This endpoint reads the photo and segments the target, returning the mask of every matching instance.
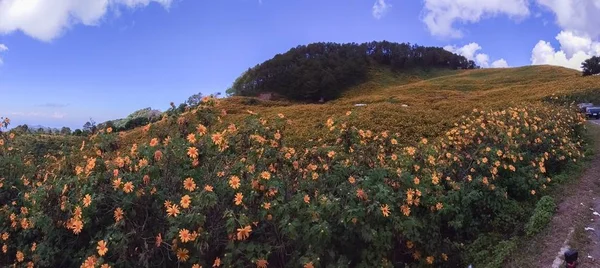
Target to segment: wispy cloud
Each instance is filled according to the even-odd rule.
[[[41,104],[37,105],[38,107],[55,108],[63,108],[69,106],[69,104],[61,103],[44,103],[46,104]]]
[[[11,112],[10,115],[14,116],[29,117],[42,118],[46,118],[61,119],[66,117],[67,115],[66,113],[56,112],[49,113],[31,112]]]
[[[5,45],[1,43],[0,44],[0,53],[7,51],[8,51],[8,47]],[[3,63],[3,61],[1,57],[0,59],[0,65],[4,64]]]
[[[391,4],[386,3],[386,1],[384,0],[376,0],[372,8],[372,15],[377,19],[381,19],[388,11],[392,6]]]

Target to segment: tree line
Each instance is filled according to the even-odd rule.
[[[371,68],[381,66],[385,66],[397,71],[418,68],[474,69],[478,67],[474,62],[438,47],[428,47],[408,44],[383,41],[358,44],[354,43],[343,44],[333,43],[315,43],[295,47],[285,53],[276,55],[271,59],[250,68],[234,81],[233,86],[226,92],[231,95],[256,96],[262,93],[274,93],[293,100],[307,101],[330,100],[338,97],[340,93],[352,85],[365,81]]]

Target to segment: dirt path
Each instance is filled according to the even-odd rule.
[[[537,247],[536,252],[531,258],[530,267],[564,267],[563,260],[563,252],[570,248],[576,249],[579,254],[579,267],[600,267],[600,124],[593,122],[588,125],[595,141],[595,152],[594,159],[589,162],[581,178],[577,181],[564,187],[561,191],[562,195],[556,198],[558,208],[547,230],[532,241],[531,246]]]

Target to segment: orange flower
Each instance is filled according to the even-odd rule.
[[[264,259],[260,259],[256,261],[257,268],[267,268],[268,262]]]
[[[229,183],[230,187],[234,189],[238,189],[240,186],[240,178],[238,176],[232,175],[229,181]]]
[[[190,158],[195,159],[198,157],[198,149],[195,147],[188,147],[187,154]]]
[[[428,256],[426,259],[427,263],[429,264],[433,264],[434,260],[434,257],[432,256]]]
[[[328,155],[329,158],[331,158],[335,157],[336,153],[335,151],[329,151],[327,155]]]
[[[531,190],[531,194],[534,195],[536,194],[536,191],[535,190]]]
[[[271,203],[267,202],[265,203],[263,203],[262,207],[263,205],[263,209],[264,208],[267,210],[269,210],[271,206]]]
[[[123,191],[126,193],[130,193],[133,192],[134,188],[135,188],[132,182],[129,182],[125,183],[123,187]]]
[[[209,185],[205,185],[204,190],[208,192],[212,192],[213,191],[213,187]]]
[[[368,196],[364,191],[362,188],[358,188],[360,189],[357,189],[356,194],[357,197],[362,200],[367,200]]]
[[[24,256],[25,257],[23,252],[19,251],[17,251],[16,254],[16,258],[18,262],[22,262],[24,260]]]
[[[184,208],[189,208],[191,201],[191,199],[189,195],[184,195],[181,199],[180,203],[183,209]]]
[[[415,185],[419,185],[420,181],[421,180],[417,177],[416,176],[413,180],[413,181]]]
[[[214,262],[212,267],[220,267],[221,263],[221,261],[219,257],[217,257]]]
[[[202,136],[206,134],[207,133],[207,129],[204,125],[200,124],[199,124],[196,129],[196,130],[200,136]]]
[[[120,189],[120,187],[122,183],[121,178],[116,178],[118,179],[113,180],[113,187],[116,191],[119,187]]]
[[[264,180],[269,180],[271,178],[271,174],[267,171],[263,171],[261,174],[261,178],[266,179]]]
[[[83,199],[83,203],[84,207],[86,207],[90,206],[90,205],[92,201],[91,195],[88,194],[87,193]]]
[[[443,253],[442,252],[441,256],[444,261],[447,261],[448,259],[448,258],[447,254]]]
[[[402,210],[403,215],[408,216],[409,216],[411,211],[410,207],[406,205],[402,205],[401,208],[401,212]]]
[[[94,268],[96,266],[97,258],[94,256],[89,256],[84,262],[81,266],[83,268]]]
[[[163,239],[162,241],[162,236],[160,233],[156,236],[155,241],[155,245],[156,247],[160,247],[160,244],[161,246]]]
[[[110,268],[112,267],[108,264],[103,264],[99,267],[102,268]]]
[[[184,248],[179,248],[176,253],[178,261],[180,262],[184,262],[188,260],[189,258],[189,250]]]
[[[202,268],[202,266],[198,264],[194,264],[193,266],[192,264],[192,268]]]
[[[98,246],[97,247],[98,253],[100,256],[104,256],[107,252],[108,251],[107,244],[104,240],[102,240],[98,242]]]
[[[157,138],[153,138],[150,142],[149,146],[150,145],[152,147],[154,147],[159,144],[159,140]]]
[[[312,262],[309,262],[303,265],[305,266],[302,267],[307,268],[314,268],[314,266]]]
[[[155,151],[154,156],[155,161],[160,161],[162,159],[162,155],[163,155],[161,151],[160,150],[156,150],[158,151]]]
[[[241,193],[236,193],[234,200],[235,204],[237,205],[241,205],[243,201],[242,202],[243,198],[243,194]]]
[[[74,234],[79,234],[81,231],[83,227],[83,223],[81,220],[77,219],[70,219],[68,223],[69,224],[69,228],[73,231]]]
[[[7,253],[8,247],[5,243],[2,247],[2,249],[3,253]]]
[[[110,127],[108,127],[106,130],[107,133],[110,133],[114,130]]]
[[[443,208],[443,204],[439,202],[436,204],[436,209],[439,210],[441,210]]]
[[[123,219],[124,212],[123,211],[120,207],[119,207],[114,210],[114,218],[116,222],[118,222]]]
[[[387,204],[383,204],[385,205],[381,206],[381,210],[384,217],[388,217],[390,214],[389,206]]]
[[[179,232],[179,236],[180,240],[184,243],[186,243],[193,240],[190,231],[186,229],[181,229]]]
[[[237,239],[239,240],[243,240],[247,239],[252,231],[252,229],[250,225],[247,226],[243,228],[238,228],[237,231]]]
[[[348,179],[349,183],[354,184],[356,181],[354,177],[352,176],[351,175]]]
[[[167,208],[167,215],[173,217],[177,217],[180,212],[179,207],[175,204],[173,204],[173,205]]]
[[[183,185],[184,183],[184,189],[185,189],[191,192],[195,190],[196,186],[195,182],[194,182],[193,178],[189,177],[185,179]]]
[[[10,235],[6,232],[4,232],[1,237],[4,241],[8,240],[9,236]]]
[[[309,202],[310,204],[310,196],[309,195],[305,195],[303,199],[304,199],[304,202],[308,204]]]
[[[196,138],[194,133],[190,133],[187,137],[187,140],[188,142],[194,144],[192,143],[196,143]]]

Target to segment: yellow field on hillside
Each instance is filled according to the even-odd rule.
[[[307,139],[324,136],[326,132],[322,126],[329,117],[343,116],[347,111],[352,111],[354,116],[353,121],[358,127],[375,131],[388,130],[401,135],[405,142],[412,142],[424,137],[434,137],[445,131],[462,116],[475,109],[503,107],[515,105],[527,101],[536,101],[554,94],[566,94],[600,87],[600,78],[594,76],[584,77],[577,71],[560,67],[548,66],[528,66],[519,68],[440,71],[410,75],[400,75],[385,71],[374,72],[369,82],[356,86],[337,100],[321,104],[302,104],[287,102],[265,101],[250,101],[250,98],[236,97],[222,99],[219,106],[227,111],[227,116],[223,117],[224,124],[238,123],[247,115],[249,110],[259,113],[266,118],[273,117],[280,113],[292,120],[293,124],[286,133],[293,142],[300,144]],[[125,141],[133,141],[143,138],[144,134],[138,129],[127,133]],[[367,104],[362,107],[355,107],[355,104]],[[194,124],[191,114],[186,115]],[[154,126],[160,127],[161,121]]]

